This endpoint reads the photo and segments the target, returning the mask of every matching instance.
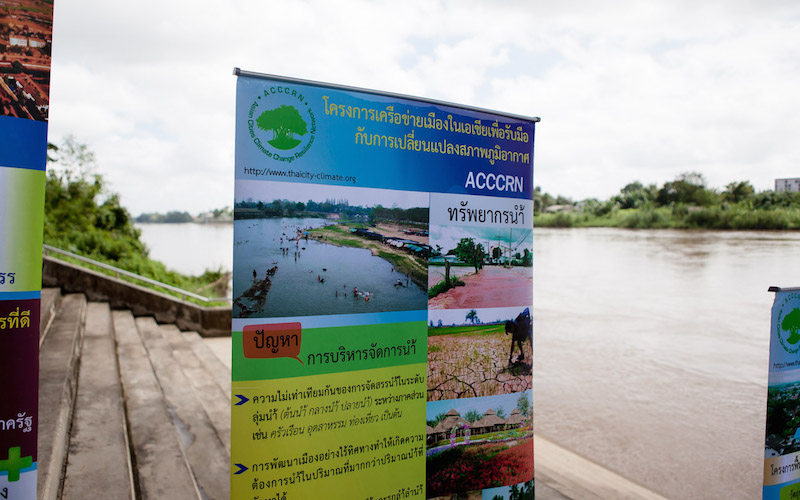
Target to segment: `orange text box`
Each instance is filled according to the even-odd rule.
[[[286,357],[295,359],[302,363],[298,357],[301,349],[302,330],[301,323],[297,322],[288,323],[255,325],[248,325],[243,328],[243,351],[245,358],[279,358]]]

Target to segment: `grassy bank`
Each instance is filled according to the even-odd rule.
[[[396,250],[392,247],[388,247],[376,241],[367,239],[350,233],[350,226],[339,224],[309,230],[309,234],[316,240],[330,244],[370,250],[372,254],[381,258],[391,263],[395,269],[405,274],[409,274],[412,281],[423,289],[427,288],[427,262],[415,257],[400,250]]]
[[[451,276],[449,284],[443,280],[428,289],[428,297],[432,298],[453,288],[457,286],[463,286],[466,284],[456,276]]]
[[[540,227],[609,227],[665,229],[706,229],[729,230],[787,230],[800,229],[800,208],[753,209],[736,205],[721,205],[710,207],[690,207],[684,206],[649,208],[618,209],[602,215],[587,212],[555,213],[538,214],[534,218],[534,225]]]
[[[537,186],[534,190],[534,224],[541,227],[606,227],[674,229],[761,230],[791,230],[800,229],[800,193],[786,190],[771,190],[756,192],[750,181],[733,181],[720,190],[708,187],[703,175],[698,172],[685,172],[660,187],[656,184],[644,185],[636,180],[623,187],[618,194],[606,200],[591,198],[576,202],[562,196],[553,197]]]
[[[485,324],[473,325],[453,326],[431,327],[428,328],[428,337],[433,337],[443,335],[481,336],[492,335],[500,333],[505,333],[505,324],[498,324]]]

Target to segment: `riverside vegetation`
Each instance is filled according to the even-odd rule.
[[[85,145],[68,136],[59,146],[48,144],[48,170],[46,180],[44,223],[44,243],[101,262],[208,297],[218,297],[227,294],[228,274],[221,269],[209,270],[198,276],[189,276],[167,269],[164,263],[148,258],[148,249],[140,239],[140,231],[134,227],[131,215],[120,203],[118,194],[109,191],[102,176],[93,172],[95,163],[94,153]]]
[[[541,227],[616,227],[627,228],[763,230],[800,229],[800,193],[767,191],[756,193],[749,181],[730,182],[722,191],[709,188],[702,174],[690,172],[679,175],[674,181],[667,182],[659,188],[655,183],[645,186],[638,182],[632,182],[621,189],[620,193],[605,201],[590,199],[577,203],[563,196],[553,197],[536,186],[534,194],[534,225]]]

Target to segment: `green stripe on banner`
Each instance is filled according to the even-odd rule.
[[[242,332],[232,332],[233,381],[275,379],[361,370],[427,362],[427,326],[425,322],[412,322],[389,324],[303,329],[298,338],[299,353],[296,358],[287,352],[283,358],[280,351],[270,358],[247,358],[244,353]],[[251,331],[245,341],[252,342],[256,334]],[[271,355],[270,344],[265,344],[264,349]]]

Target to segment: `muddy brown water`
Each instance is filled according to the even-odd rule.
[[[536,229],[534,233],[534,394],[536,431],[549,439],[669,498],[724,499],[760,498],[763,470],[764,431],[770,312],[773,297],[768,286],[800,286],[800,234],[789,232],[741,232],[592,229]]]
[[[770,285],[800,286],[800,233],[746,231],[741,232],[535,228],[534,237],[534,396],[537,433],[669,498],[722,499],[761,498],[770,309],[774,295],[766,291]],[[203,242],[215,235],[201,232],[199,241],[169,225],[177,241],[168,247],[183,249],[172,254],[174,260],[185,259],[185,248],[202,248],[210,260],[227,258],[214,255],[214,246]]]

